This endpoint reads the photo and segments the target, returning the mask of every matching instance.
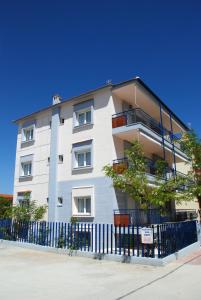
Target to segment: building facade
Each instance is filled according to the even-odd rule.
[[[154,180],[154,161],[160,157],[167,161],[169,168],[166,176],[171,176],[177,172],[187,173],[185,163],[188,159],[180,148],[179,139],[188,128],[145,84],[139,77],[134,79],[118,84],[110,84],[68,100],[61,101],[59,96],[54,96],[52,105],[35,113],[16,120],[18,127],[14,189],[14,204],[24,200],[25,195],[29,194],[31,199],[36,201],[40,204],[48,204],[48,212],[47,217],[49,221],[69,221],[72,215],[82,221],[104,223],[113,223],[114,210],[123,209],[132,209],[136,207],[135,202],[122,193],[113,188],[111,180],[104,175],[103,167],[108,164],[112,164],[116,168],[124,163],[124,152],[135,138],[143,145],[144,152],[149,162],[146,173],[151,184]],[[196,207],[197,203],[193,202],[189,205]]]

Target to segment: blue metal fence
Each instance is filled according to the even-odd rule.
[[[122,226],[115,226],[112,224],[76,223],[75,224],[58,222],[18,222],[7,220],[0,220],[0,238],[7,240],[16,241],[24,243],[30,243],[44,246],[89,252],[100,254],[112,254],[128,256],[155,257],[162,258],[183,248],[197,241],[197,234],[196,221],[191,221],[153,225],[148,226],[152,229],[153,239],[153,244],[146,244],[142,243],[141,234],[142,227],[134,225]]]

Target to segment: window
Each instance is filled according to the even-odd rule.
[[[62,197],[58,197],[58,206],[62,206],[63,202],[63,198]]]
[[[30,204],[31,192],[27,191],[28,192],[18,192],[17,197],[17,201],[21,207],[22,206],[25,207],[29,205]]]
[[[20,165],[19,176],[19,180],[22,181],[32,180],[33,168],[33,154],[28,155],[22,156],[20,158],[20,162],[19,167]]]
[[[76,113],[76,126],[82,126],[87,124],[91,124],[91,108],[90,110],[82,111]]]
[[[91,213],[91,197],[89,196],[85,197],[77,197],[75,200],[77,208],[77,213],[79,214],[90,215]]]
[[[94,217],[95,208],[94,191],[94,186],[80,186],[76,187],[73,187],[72,190],[72,215],[75,216],[83,216]]]
[[[93,122],[93,112],[94,100],[92,99],[85,101],[74,105],[74,127],[85,126],[83,125],[92,124]]]
[[[83,167],[87,167],[91,166],[91,151],[92,150],[88,149],[84,151],[81,151],[75,152],[75,167],[78,168]]]
[[[60,125],[63,125],[65,121],[65,119],[64,118],[60,118]]]
[[[21,162],[22,171],[21,176],[31,176],[32,172],[32,162],[23,162],[22,164]]]
[[[73,169],[86,168],[92,167],[92,140],[87,140],[89,141],[86,141],[78,143],[72,145],[72,153],[73,165]]]
[[[59,155],[58,157],[59,159],[59,163],[63,163],[63,155]]]
[[[31,127],[25,128],[24,127],[23,132],[22,141],[24,142],[33,141],[34,135],[34,128],[32,125]]]

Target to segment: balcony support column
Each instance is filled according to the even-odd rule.
[[[162,134],[162,139],[163,153],[163,157],[165,161],[166,159],[165,149],[164,140],[164,133],[163,124],[162,111],[162,107],[161,103],[159,103],[160,113],[160,122]]]
[[[171,132],[171,136],[172,150],[173,155],[174,167],[174,175],[176,175],[176,158],[175,151],[174,142],[172,138],[173,132],[172,116],[172,115],[171,111],[170,113],[169,111],[170,122]]]

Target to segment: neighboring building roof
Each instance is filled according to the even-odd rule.
[[[9,194],[0,194],[0,198],[8,199],[9,200],[13,200],[13,195]]]
[[[125,85],[137,82],[138,83],[146,89],[162,106],[167,109],[178,122],[187,130],[189,130],[189,129],[185,123],[165,104],[149,87],[145,84],[143,80],[142,81],[139,77],[135,77],[135,78],[125,81],[121,82],[122,83],[114,84],[110,83],[105,85],[89,91],[81,94],[77,96],[71,98],[65,99],[62,102],[55,105],[53,107],[60,106],[65,103],[68,102],[75,100],[77,100],[80,98],[89,96],[94,93],[106,88],[111,87],[109,88],[114,89],[122,86]],[[46,110],[51,109],[53,105],[50,105],[50,106],[20,118],[13,121],[15,123],[17,123],[22,120],[28,118]]]

